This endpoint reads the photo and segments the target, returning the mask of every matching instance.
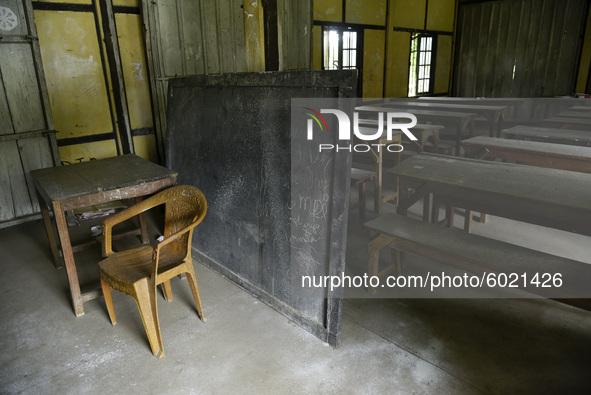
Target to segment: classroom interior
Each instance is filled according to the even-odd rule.
[[[437,393],[488,394],[515,393],[589,393],[591,358],[590,296],[586,286],[591,261],[589,189],[584,187],[591,178],[591,12],[589,0],[253,0],[170,0],[151,2],[136,0],[0,0],[0,119],[0,240],[2,283],[0,388],[2,393],[158,393]],[[135,301],[121,292],[111,293],[118,323],[112,326],[97,267],[103,256],[102,238],[95,233],[105,217],[84,219],[80,194],[64,200],[67,209],[56,215],[56,198],[86,173],[63,173],[62,186],[53,185],[46,169],[82,169],[131,154],[160,167],[159,177],[115,167],[97,174],[97,197],[129,206],[173,184],[191,184],[203,190],[209,209],[190,246],[206,322],[201,321],[186,275],[171,278],[173,301],[165,302],[166,290],[157,291],[157,313],[166,355],[157,359]],[[326,205],[327,229],[314,212],[303,226],[302,196],[293,131],[275,139],[277,125],[288,127],[294,118],[274,116],[284,97],[270,87],[300,93],[312,89],[354,100],[366,134],[375,130],[377,117],[391,111],[416,114],[415,142],[399,129],[393,140],[402,150],[365,151],[371,140],[356,140],[358,149],[329,152],[305,163],[305,170],[323,175],[309,193],[320,193],[330,185],[332,193],[312,201]],[[313,256],[315,273],[354,277],[446,273],[460,277],[465,273],[512,272],[515,258],[524,277],[546,270],[576,290],[553,294],[531,288],[494,294],[470,289],[458,296],[407,288],[408,293],[362,286],[315,290],[312,296],[295,294],[285,278],[308,268]],[[138,224],[152,245],[166,232],[162,211],[153,210]],[[117,187],[117,200],[99,181],[120,172],[134,183]],[[140,248],[144,240],[134,236],[116,242],[117,250]],[[268,154],[275,144],[285,144],[292,156]],[[291,236],[291,247],[274,239]],[[309,111],[298,116],[319,122]],[[401,227],[408,218],[420,227]],[[425,175],[415,170],[430,163]],[[324,113],[331,131],[335,121]],[[283,183],[283,190],[265,179]],[[228,150],[214,148],[227,141]]]

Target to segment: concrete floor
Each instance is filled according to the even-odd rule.
[[[326,393],[403,394],[591,394],[591,313],[551,301],[534,299],[394,299],[379,293],[370,299],[364,289],[349,290],[345,299],[341,347],[333,349],[249,294],[199,263],[195,264],[207,323],[198,319],[186,281],[173,279],[174,302],[168,304],[160,297],[158,306],[166,357],[160,360],[152,356],[134,300],[117,292],[113,294],[118,323],[114,327],[110,324],[102,298],[85,302],[85,316],[76,318],[72,312],[65,271],[53,267],[42,222],[36,221],[0,230],[1,272],[0,341],[3,351],[0,360],[0,393],[51,394],[111,393],[240,394]],[[475,233],[488,233],[527,244],[547,240],[541,247],[589,261],[591,255],[588,240],[532,227],[524,227],[493,217],[487,224],[475,224]],[[346,272],[352,275],[365,273],[367,233],[355,214],[351,213]],[[76,254],[83,290],[96,288],[98,249]],[[408,257],[407,266],[434,264],[414,257]]]

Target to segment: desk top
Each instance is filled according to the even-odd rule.
[[[429,102],[452,103],[462,104],[485,105],[508,105],[512,106],[519,105],[524,103],[526,99],[520,98],[480,98],[472,97],[474,98],[466,97],[427,97],[423,96],[418,98],[418,102]]]
[[[506,110],[507,106],[502,105],[480,104],[464,103],[466,104],[452,103],[430,102],[402,102],[395,101],[383,104],[386,107],[401,107],[418,108],[438,110],[473,112],[483,112],[487,111],[494,112],[498,112]]]
[[[135,155],[124,155],[116,157],[30,171],[38,190],[52,201],[60,201],[97,193],[109,191],[168,178],[175,178],[179,174]]]
[[[591,120],[587,118],[565,117],[558,115],[552,117],[538,120],[542,123],[563,124],[581,125],[589,127],[591,130]]]
[[[571,171],[499,162],[487,161],[421,153],[405,160],[388,171],[388,173],[418,181],[435,183],[447,186],[481,192],[490,195],[496,195],[498,200],[505,198],[509,200],[513,198],[575,209],[591,214],[591,187],[591,174]]]
[[[516,136],[547,141],[552,141],[559,142],[563,144],[581,145],[582,146],[587,145],[587,146],[591,145],[591,135],[590,131],[580,130],[536,127],[519,125],[501,131],[501,134],[507,137]]]
[[[524,152],[529,152],[543,154],[548,154],[553,156],[577,159],[583,159],[591,162],[591,149],[585,147],[561,144],[557,144],[524,140],[519,140],[496,138],[482,136],[478,136],[461,141],[462,145],[467,146],[471,145],[491,148],[498,148],[509,151]]]
[[[412,114],[416,116],[421,116],[435,118],[445,118],[462,119],[475,118],[478,114],[473,113],[469,113],[450,111],[445,111],[417,109],[412,109]],[[356,107],[356,111],[381,112],[410,112],[408,108],[404,109],[404,108],[376,107],[378,106],[359,106],[361,107]]]
[[[574,118],[587,119],[591,119],[591,111],[583,111],[573,110],[569,109],[556,114],[557,117],[564,118]]]

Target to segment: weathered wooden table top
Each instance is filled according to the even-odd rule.
[[[495,195],[500,199],[506,198],[507,202],[513,199],[518,199],[523,201],[540,202],[558,207],[564,207],[583,212],[588,216],[591,211],[591,174],[585,173],[500,162],[487,161],[421,153],[405,160],[388,171],[388,173],[416,181],[434,183],[460,189],[475,191],[485,195]]]
[[[453,119],[468,119],[475,118],[479,115],[475,113],[459,112],[449,111],[435,110],[417,109],[413,109],[411,113],[417,116],[422,116],[428,118]],[[359,106],[361,107],[356,107],[356,111],[379,112],[410,112],[408,108],[379,107],[375,106]]]
[[[123,155],[116,157],[42,169],[32,171],[31,174],[38,189],[42,191],[51,201],[58,201],[106,191],[129,187],[144,183],[177,176],[176,172],[151,162],[135,155]]]
[[[530,152],[540,154],[546,154],[559,157],[582,159],[591,161],[591,148],[578,146],[531,141],[485,137],[486,136],[477,136],[462,141],[462,145],[466,147],[473,146],[507,150],[508,151]]]

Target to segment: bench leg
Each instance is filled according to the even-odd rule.
[[[397,276],[400,276],[402,273],[402,265],[401,254],[401,250],[400,250],[396,248],[392,248],[391,251],[392,261],[396,271]]]
[[[473,215],[471,210],[465,209],[464,226],[464,230],[469,233],[471,233],[472,227],[472,215]]]
[[[384,248],[391,244],[394,239],[393,237],[382,234],[371,240],[368,244],[369,259],[368,266],[368,276],[371,277],[375,276],[378,277],[379,275],[379,263],[380,251]],[[370,286],[367,291],[371,294],[376,294],[376,288]]]
[[[450,228],[453,228],[454,214],[454,207],[450,205],[446,205],[446,213],[445,218],[446,222],[446,226]]]
[[[358,189],[359,211],[359,215],[362,222],[365,221],[366,215],[366,182],[361,182],[359,183],[358,184]]]

